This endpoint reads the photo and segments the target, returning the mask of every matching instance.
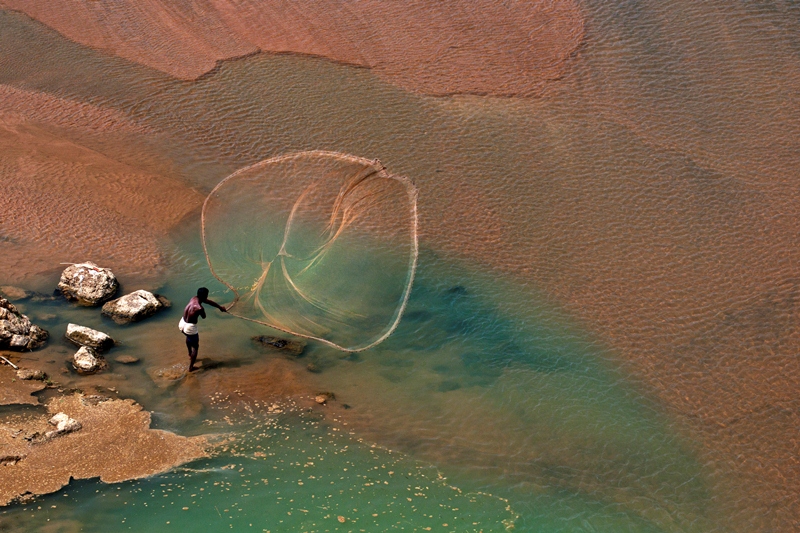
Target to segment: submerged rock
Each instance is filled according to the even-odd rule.
[[[83,326],[69,323],[65,334],[66,338],[75,344],[81,346],[87,346],[101,352],[109,349],[115,345],[115,340],[105,333]]]
[[[328,401],[332,401],[335,400],[335,394],[331,392],[321,392],[316,395],[314,399],[316,403],[322,405],[326,405]]]
[[[9,299],[10,300],[23,300],[31,297],[34,293],[18,287],[12,286],[0,286],[0,294]]]
[[[28,317],[19,312],[16,307],[4,298],[0,298],[0,349],[7,348],[19,351],[33,350],[39,348],[45,344],[48,338],[48,332],[36,325],[31,323]]]
[[[64,270],[58,284],[58,288],[67,300],[75,301],[81,305],[92,306],[97,306],[113,297],[119,287],[119,283],[110,269],[99,267],[90,261],[85,263],[71,265]]]
[[[116,362],[123,364],[133,364],[138,363],[140,359],[134,356],[128,355],[123,355],[116,358],[115,359]]]
[[[267,335],[251,337],[253,341],[261,345],[281,352],[288,355],[295,357],[301,356],[306,346],[305,342],[298,340],[291,340]]]
[[[177,363],[167,367],[157,368],[148,368],[147,373],[156,385],[163,388],[171,386],[176,382],[186,377],[188,373],[188,364]]]
[[[86,346],[82,346],[73,356],[72,362],[73,366],[79,374],[85,375],[92,374],[107,368],[107,363],[103,357],[95,352],[92,348]]]
[[[5,285],[7,286],[0,286],[0,296],[4,297],[12,301],[19,301],[26,300],[32,302],[40,302],[53,301],[57,299],[56,294],[44,294],[28,290],[18,287]]]
[[[164,298],[144,290],[138,290],[115,300],[110,301],[103,305],[102,310],[102,314],[109,317],[119,324],[125,324],[142,320],[154,314],[159,310],[167,306],[164,302],[170,303]]]

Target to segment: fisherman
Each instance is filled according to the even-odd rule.
[[[199,317],[206,318],[206,314],[202,304],[206,303],[218,309],[223,313],[227,312],[227,309],[213,301],[208,299],[209,289],[202,287],[197,290],[197,295],[191,299],[185,308],[183,315],[179,323],[179,329],[186,337],[186,342],[190,362],[188,370],[191,372],[195,370],[194,365],[196,361],[199,347],[199,336],[197,324]]]

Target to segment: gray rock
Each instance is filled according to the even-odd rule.
[[[39,348],[45,344],[48,338],[47,331],[34,324],[32,324],[28,317],[19,312],[18,308],[4,298],[0,298],[0,349],[6,348],[20,351],[33,350]]]
[[[132,322],[139,321],[151,316],[164,306],[157,295],[144,290],[138,290],[115,300],[110,301],[103,305],[102,310],[102,314],[112,318],[117,324],[126,324]]]
[[[70,417],[65,413],[59,412],[50,419],[49,423],[57,427],[56,429],[45,433],[46,438],[52,438],[79,430],[83,427],[78,421]]]
[[[66,338],[78,346],[87,346],[100,352],[105,351],[113,347],[115,343],[114,339],[105,333],[83,326],[69,323],[66,332]]]
[[[43,381],[47,379],[47,374],[41,370],[27,369],[21,369],[16,372],[17,378],[21,380],[36,380]]]
[[[107,368],[107,363],[103,357],[95,352],[93,349],[83,345],[73,356],[72,362],[73,366],[79,374],[85,375],[92,374]]]
[[[96,306],[112,298],[118,289],[119,285],[116,278],[110,269],[102,268],[90,262],[75,264],[68,267],[62,273],[58,286],[64,296],[71,301],[76,301],[81,305]]]

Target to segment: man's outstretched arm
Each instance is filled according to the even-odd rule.
[[[215,307],[224,313],[228,310],[223,306],[211,300],[207,299],[205,302],[214,307]]]

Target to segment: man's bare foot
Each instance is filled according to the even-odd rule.
[[[188,369],[189,372],[192,372],[197,370],[199,369],[192,366],[191,365]]]

